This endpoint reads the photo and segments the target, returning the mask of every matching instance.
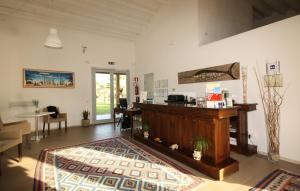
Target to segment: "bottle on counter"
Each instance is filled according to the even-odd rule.
[[[198,97],[197,100],[197,107],[202,107],[200,108],[206,107],[206,101],[205,97]]]
[[[188,97],[186,96],[185,95],[184,104],[187,104],[188,102]]]

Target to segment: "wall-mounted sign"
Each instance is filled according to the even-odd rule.
[[[188,71],[178,73],[178,83],[181,84],[193,83],[202,82],[221,81],[230,80],[236,80],[240,79],[240,63],[236,62],[235,63],[206,68],[205,69],[201,69]]]
[[[275,61],[273,62],[267,62],[266,65],[266,71],[267,75],[264,75],[264,86],[267,87],[282,87],[283,85],[283,77],[280,73],[280,61]]]
[[[25,69],[23,69],[23,87],[26,88],[73,88],[75,87],[74,82],[74,73],[72,72],[55,71],[45,70]]]
[[[267,62],[266,65],[266,71],[267,75],[273,75],[280,74],[280,62],[278,61],[274,61],[276,62],[270,62],[272,63]]]

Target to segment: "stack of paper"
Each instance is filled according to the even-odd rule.
[[[232,137],[230,137],[230,144],[233,145],[237,145],[237,139]]]

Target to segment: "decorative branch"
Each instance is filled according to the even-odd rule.
[[[282,88],[278,86],[278,84],[276,81],[276,77],[274,82],[275,83],[270,85],[269,80],[268,78],[264,78],[263,74],[262,76],[260,72],[260,71],[254,68],[254,70],[259,88],[260,96],[263,104],[263,108],[264,112],[266,128],[268,136],[268,155],[269,159],[275,161],[279,160],[279,152],[280,142],[279,138],[280,126],[280,108],[283,102],[284,96],[286,92],[287,88],[286,87],[282,93]]]
[[[247,103],[247,68],[248,67],[244,66],[242,68],[242,75],[243,91],[243,103]]]

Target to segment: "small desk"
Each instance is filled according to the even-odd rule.
[[[40,141],[41,137],[40,139],[41,135],[39,135],[38,130],[38,123],[39,117],[45,116],[48,115],[56,113],[54,112],[40,112],[38,113],[28,113],[17,115],[17,117],[24,118],[34,118],[35,120],[35,135],[30,139],[37,141],[37,142]]]
[[[124,111],[124,114],[129,116],[130,119],[131,137],[133,137],[133,127],[134,129],[133,121],[133,117],[136,115],[138,115],[142,113],[142,110],[139,108],[130,108],[132,109],[128,109]]]
[[[133,127],[134,129],[133,122],[133,117],[136,115],[138,115],[142,113],[141,109],[137,108],[126,109],[126,110],[119,108],[114,108],[113,118],[114,128],[115,126],[115,114],[122,113],[124,114],[122,115],[128,115],[130,119],[131,136],[132,138],[133,136]]]

